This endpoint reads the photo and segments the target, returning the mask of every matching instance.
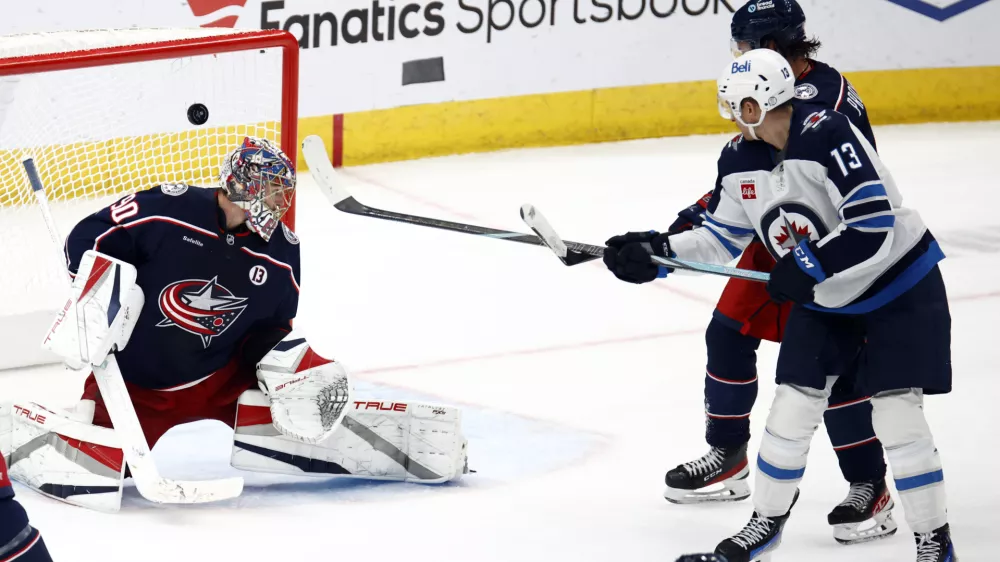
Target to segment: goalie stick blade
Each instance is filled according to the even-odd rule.
[[[115,357],[111,353],[102,365],[92,365],[93,373],[113,426],[121,442],[124,458],[129,467],[136,488],[143,497],[157,503],[174,503],[178,504],[201,503],[230,499],[241,495],[244,480],[239,477],[202,481],[177,481],[161,477],[134,409]]]
[[[235,498],[241,495],[244,483],[243,478],[237,477],[216,480],[200,481],[179,481],[162,478],[151,481],[136,477],[136,468],[129,463],[137,488],[142,496],[149,500],[157,503],[172,504],[194,504],[221,501]]]

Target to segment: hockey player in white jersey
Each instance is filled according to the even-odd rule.
[[[918,562],[955,562],[956,558],[949,531],[941,462],[922,408],[924,395],[951,391],[950,318],[943,280],[936,264],[945,256],[917,213],[905,206],[893,179],[868,141],[842,114],[815,106],[789,104],[794,95],[794,77],[786,60],[771,50],[750,50],[727,67],[717,86],[721,113],[736,122],[745,138],[766,141],[758,144],[734,140],[720,156],[718,184],[707,209],[704,228],[622,246],[609,264],[616,272],[647,281],[671,272],[650,263],[648,253],[721,264],[736,258],[755,235],[766,241],[777,262],[766,288],[776,302],[794,302],[777,364],[778,387],[758,453],[753,517],[740,532],[719,544],[716,550],[731,562],[758,560],[779,545],[783,526],[797,497],[812,436],[821,421],[833,383],[857,361],[859,382],[871,397],[874,432],[885,447],[907,522],[915,536]]]

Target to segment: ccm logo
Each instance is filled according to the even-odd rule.
[[[756,192],[754,183],[742,183],[741,186],[741,191],[742,199],[747,200],[752,199],[756,199]]]
[[[29,410],[16,405],[15,404],[14,409],[15,410],[14,415],[20,415],[25,417],[30,420],[42,425],[46,422],[46,416],[36,413],[34,413]]]
[[[890,500],[890,496],[887,492],[879,499],[873,510],[873,514],[881,513],[885,507],[886,507]]]
[[[374,409],[382,411],[390,411],[405,412],[407,407],[407,403],[394,403],[394,402],[386,404],[378,401],[355,401],[354,404],[356,410],[365,410]]]

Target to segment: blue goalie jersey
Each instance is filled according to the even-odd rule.
[[[227,232],[225,218],[217,202],[218,190],[171,183],[129,195],[79,222],[67,238],[65,251],[70,274],[75,274],[83,253],[92,249],[134,265],[138,273],[137,281],[146,299],[137,324],[125,348],[116,354],[124,379],[143,388],[160,389],[176,388],[206,377],[232,360],[248,337],[259,332],[287,329],[297,312],[300,276],[298,238],[285,226],[267,242],[244,227]]]
[[[722,264],[733,260],[757,236],[777,260],[794,251],[804,269],[818,281],[813,308],[834,312],[861,314],[879,308],[918,283],[944,256],[917,212],[905,206],[894,180],[865,136],[845,115],[823,107],[799,104],[792,113],[789,138],[785,150],[780,153],[764,142],[744,142],[738,137],[720,155],[718,184],[708,205],[703,228],[670,236],[671,249],[682,259]]]

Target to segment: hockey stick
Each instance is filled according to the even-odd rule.
[[[158,471],[114,355],[110,352],[101,365],[92,365],[94,375],[116,434],[120,439],[122,451],[137,489],[142,496],[155,503],[202,503],[230,499],[241,495],[244,480],[240,477],[201,481],[182,481],[163,478]],[[45,220],[51,238],[57,249],[61,268],[66,269],[61,254],[61,238],[55,225],[41,181],[32,158],[27,158],[22,162]]]
[[[303,140],[302,153],[316,182],[333,206],[342,212],[429,227],[540,246],[548,246],[565,265],[571,266],[603,257],[604,247],[576,242],[564,241],[549,228],[553,240],[558,240],[558,250],[551,245],[535,226],[528,224],[537,236],[521,233],[394,212],[370,207],[358,201],[352,196],[348,187],[357,180],[336,171],[328,158],[325,145],[319,136],[312,135]],[[768,274],[670,258],[670,263],[662,264],[677,269],[685,269],[705,273],[767,282]],[[653,261],[664,259],[652,255]],[[522,219],[524,219],[524,207],[522,207]]]
[[[345,174],[341,174],[334,169],[328,156],[322,139],[314,134],[304,139],[302,146],[303,155],[315,180],[332,205],[339,210],[347,213],[463,233],[539,246],[545,246],[544,241],[534,235],[436,219],[384,210],[366,206],[351,195],[349,188],[356,180]],[[572,242],[564,242],[567,249],[560,257],[564,264],[570,266],[596,259],[601,256],[603,248]]]
[[[681,269],[714,275],[766,283],[770,277],[768,273],[716,265],[673,258],[668,258],[651,255],[650,260],[658,264],[677,269]],[[520,212],[522,219],[544,242],[561,260],[566,256],[567,248],[566,244],[542,214],[533,205],[526,204],[521,207]],[[603,248],[595,246],[589,246],[595,250],[603,253]]]

